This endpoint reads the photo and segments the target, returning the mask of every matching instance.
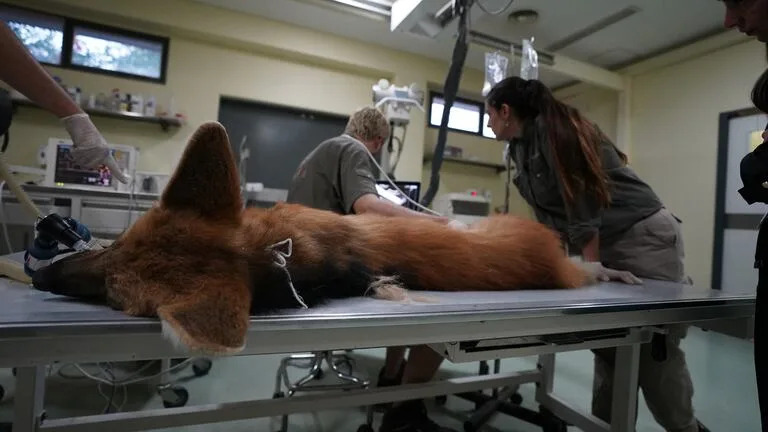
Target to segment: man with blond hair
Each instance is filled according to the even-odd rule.
[[[389,125],[384,115],[375,108],[367,107],[354,112],[351,116],[343,134],[325,141],[318,145],[300,164],[292,180],[286,201],[343,214],[356,214],[371,213],[389,216],[408,216],[432,218],[439,222],[448,223],[448,219],[414,211],[379,198],[376,188],[376,180],[371,162],[371,154],[377,153],[383,146],[390,134]]]
[[[343,135],[324,141],[303,160],[292,179],[287,201],[342,214],[360,214],[369,213],[387,216],[425,217],[434,219],[438,223],[450,224],[450,219],[414,211],[379,198],[371,163],[371,155],[381,149],[390,134],[389,125],[384,115],[374,108],[366,107],[352,113]],[[385,364],[379,375],[378,386],[387,386],[430,381],[442,361],[442,356],[426,346],[413,346],[405,363],[405,347],[391,347],[387,349]],[[414,400],[395,404],[385,413],[380,432],[430,432],[449,431],[438,426],[428,418],[422,401]]]

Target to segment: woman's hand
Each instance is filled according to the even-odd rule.
[[[600,262],[586,262],[582,263],[584,267],[594,279],[605,282],[610,281],[620,281],[627,284],[636,285],[642,284],[642,280],[637,277],[629,271],[624,271],[616,270],[604,267]]]
[[[62,118],[63,125],[72,138],[73,144],[72,156],[77,163],[86,168],[94,168],[102,164],[106,165],[109,169],[113,177],[123,183],[128,183],[130,179],[127,175],[122,172],[100,132],[95,127],[87,114],[80,113]]]

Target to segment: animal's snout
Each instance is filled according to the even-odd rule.
[[[50,266],[39,269],[32,276],[32,283],[35,289],[48,292],[53,292],[55,285],[55,278],[53,275],[54,271],[50,271]]]
[[[36,271],[32,277],[33,286],[38,290],[60,295],[83,298],[99,298],[105,296],[105,268],[99,252],[83,252],[70,255]]]

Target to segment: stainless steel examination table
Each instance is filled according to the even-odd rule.
[[[536,382],[536,402],[567,423],[585,431],[633,431],[637,376],[639,346],[667,324],[749,319],[754,313],[754,294],[699,290],[677,284],[649,281],[639,287],[606,282],[589,288],[565,291],[426,293],[432,302],[406,304],[363,298],[340,300],[309,310],[288,310],[274,315],[253,317],[243,355],[252,355],[428,344],[451,361],[462,362],[534,355],[540,356],[537,370],[455,378],[425,384],[303,395],[287,398],[237,402],[59,419],[42,419],[45,367],[55,362],[121,361],[180,357],[184,355],[162,338],[158,320],[133,318],[116,311],[37,291],[28,286],[0,278],[0,367],[18,368],[13,432],[49,431],[129,431],[208,423],[374,404],[383,402],[461,393]],[[612,425],[571,407],[553,394],[555,353],[611,346],[618,347]]]

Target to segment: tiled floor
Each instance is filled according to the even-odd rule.
[[[752,345],[748,342],[692,328],[684,344],[696,391],[694,403],[699,417],[713,432],[755,432],[760,430],[752,354]],[[187,379],[193,374],[189,368],[176,374],[190,393],[189,405],[233,401],[272,396],[276,369],[281,356],[225,358],[215,361],[208,377]],[[99,413],[105,407],[105,400],[91,381],[61,378],[54,372],[47,382],[46,410],[50,418]],[[561,397],[572,404],[587,409],[590,403],[592,372],[592,355],[589,351],[558,355],[555,388]],[[318,432],[355,431],[364,420],[364,412],[358,409],[339,411],[330,411],[290,416],[289,431],[294,432]],[[277,419],[258,419],[162,430],[177,432],[244,432],[277,430]],[[434,407],[432,417],[446,426],[462,431],[462,418],[473,406],[456,398],[449,398],[446,408]],[[148,385],[138,384],[130,387],[123,411],[160,408],[163,403]],[[499,414],[484,430],[518,432],[537,431],[541,429]],[[383,350],[355,351],[359,369],[375,377],[383,357]],[[6,395],[0,406],[0,420],[9,420],[12,415],[14,381],[10,371],[4,370],[0,374],[0,383],[6,388]],[[637,428],[638,432],[662,431],[641,401]],[[504,360],[502,370],[520,370],[535,367],[535,358]],[[476,363],[457,365],[445,363],[443,373],[464,374],[476,373]],[[533,407],[533,386],[523,386],[524,406]],[[122,392],[118,390],[114,398],[118,405],[122,400]],[[68,366],[62,372],[72,375],[78,371]],[[376,414],[377,426],[381,414]],[[109,397],[109,388],[103,389]]]

